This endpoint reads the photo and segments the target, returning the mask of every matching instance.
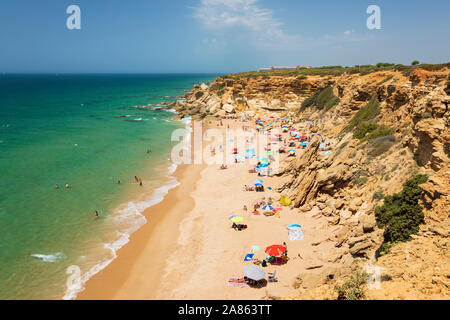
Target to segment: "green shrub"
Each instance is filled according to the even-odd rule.
[[[328,86],[328,87],[322,90],[315,93],[311,96],[306,99],[301,105],[300,111],[302,111],[309,107],[315,107],[320,110],[323,110],[327,111],[339,103],[340,99],[334,95],[332,86]]]
[[[392,75],[387,77],[378,84],[380,85],[392,79],[394,77]]]
[[[379,190],[375,192],[372,199],[375,200],[382,200],[384,197],[383,191],[381,190]]]
[[[358,125],[353,134],[354,138],[360,139],[360,140],[364,138],[368,133],[373,131],[377,129],[378,128],[378,124],[371,122],[362,122],[362,123]]]
[[[218,96],[222,96],[223,95],[225,91],[222,89],[223,90],[219,90],[217,93]]]
[[[365,294],[364,287],[363,287],[367,281],[369,277],[367,273],[359,269],[354,271],[352,275],[351,279],[347,280],[344,284],[335,286],[335,290],[338,294],[338,300],[356,300],[364,298]]]
[[[368,103],[364,106],[354,115],[346,129],[347,131],[351,131],[352,130],[363,122],[366,121],[373,119],[380,113],[380,108],[378,99],[377,94],[375,94]]]
[[[375,65],[378,67],[390,67],[395,65],[392,63],[384,63],[380,62]]]
[[[210,88],[212,90],[218,91],[222,90],[225,86],[227,84],[223,83],[215,83],[217,84],[213,84]]]
[[[366,140],[368,140],[368,141],[383,137],[392,135],[392,134],[394,131],[395,130],[390,127],[385,125],[381,125],[367,135]]]
[[[368,172],[367,172],[363,170],[359,170],[353,177],[353,182],[359,186],[361,186],[365,184],[368,180]]]
[[[400,242],[406,241],[410,239],[412,234],[416,234],[419,230],[419,226],[424,223],[424,215],[418,202],[422,194],[422,189],[418,186],[428,180],[427,176],[418,174],[404,183],[402,192],[384,197],[384,204],[375,208],[375,217],[379,228],[385,228],[384,235],[384,240],[380,250],[380,254],[386,254],[392,246]]]
[[[199,91],[195,93],[195,98],[197,99],[201,98],[204,94],[204,92],[203,91]]]
[[[395,137],[393,136],[384,136],[386,137],[381,137],[371,141],[370,142],[369,147],[370,145],[370,150],[367,154],[371,157],[377,157],[388,151],[392,145],[394,145],[395,141]]]
[[[419,64],[420,62],[417,60],[415,60],[410,64],[414,66]]]

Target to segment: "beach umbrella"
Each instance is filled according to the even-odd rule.
[[[260,179],[258,179],[253,182],[256,184],[261,184],[264,182]]]
[[[286,247],[285,247],[281,245],[273,245],[266,248],[265,253],[271,256],[278,256],[282,254],[286,251]]]
[[[273,210],[274,208],[273,207],[269,205],[266,205],[262,207],[262,210]]]
[[[280,203],[284,206],[290,206],[292,203],[291,199],[289,197],[283,196],[282,196],[280,200]]]
[[[291,224],[287,225],[287,229],[288,228],[300,227],[300,228],[302,227],[298,224]]]
[[[302,142],[301,144],[302,146],[306,146],[309,145],[309,142]]]
[[[242,156],[238,155],[236,155],[235,158],[236,159],[238,160],[242,158]]]
[[[268,156],[272,156],[273,154],[274,153],[270,151],[268,152],[267,153]]]
[[[307,136],[301,136],[298,138],[303,139],[307,138],[305,137]]]
[[[230,221],[235,223],[239,223],[244,221],[244,218],[240,216],[236,216],[234,217],[228,220],[230,220]]]
[[[292,228],[288,228],[289,232],[289,240],[291,241],[302,240],[304,239],[304,235],[302,230],[301,227],[290,227]]]
[[[235,217],[237,217],[237,215],[233,215],[229,217],[228,220],[230,220]]]
[[[262,168],[264,167],[268,167],[268,163],[262,163],[258,166]]]
[[[252,246],[252,251],[255,252],[259,251],[260,249],[260,247],[255,245]]]
[[[264,186],[262,184],[258,183],[257,184],[256,182],[255,187],[259,187]]]
[[[295,153],[296,151],[297,150],[293,149],[288,152],[292,153]]]
[[[254,265],[249,265],[251,266],[246,266],[244,269],[244,274],[250,279],[257,281],[261,280],[265,278],[265,272],[261,267]]]

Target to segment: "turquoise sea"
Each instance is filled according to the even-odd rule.
[[[117,249],[126,243],[130,234],[147,221],[141,214],[144,209],[162,200],[167,191],[178,183],[170,175],[174,169],[169,160],[171,147],[177,142],[170,142],[171,131],[185,125],[180,121],[174,121],[172,112],[138,107],[176,99],[191,89],[194,84],[213,80],[216,75],[0,75],[0,299],[73,299],[85,281],[115,258]],[[70,280],[79,270],[82,282],[74,282]],[[142,188],[135,182],[134,175],[144,180]],[[98,219],[93,215],[96,209],[100,214]],[[64,188],[67,182],[71,188]]]

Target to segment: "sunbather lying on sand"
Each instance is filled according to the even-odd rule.
[[[222,164],[220,168],[221,170],[228,169],[228,167],[226,165]]]

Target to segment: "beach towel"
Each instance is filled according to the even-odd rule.
[[[248,254],[247,254],[244,259],[244,261],[252,261],[254,256],[254,254],[252,253]]]
[[[244,278],[243,278],[236,276],[232,276],[228,281],[228,286],[231,287],[238,287],[243,288],[247,285]]]

